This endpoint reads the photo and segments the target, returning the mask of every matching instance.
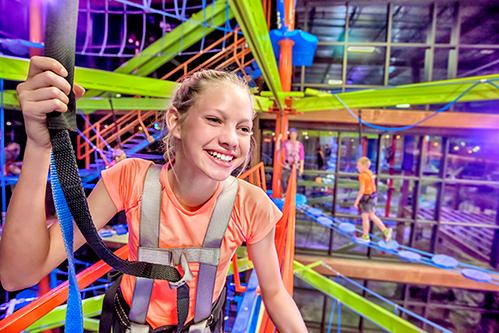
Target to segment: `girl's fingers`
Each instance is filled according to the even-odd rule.
[[[74,84],[73,89],[75,96],[76,100],[77,99],[81,97],[85,94],[85,89],[81,86],[77,84]]]
[[[32,91],[26,92],[26,100],[34,102],[42,101],[52,99],[58,99],[65,104],[69,103],[69,98],[64,92],[59,89],[55,87],[46,87],[42,88]]]
[[[31,58],[30,65],[28,73],[28,79],[46,71],[51,71],[66,78],[68,74],[67,70],[63,67],[61,63],[56,60],[52,58],[39,56],[35,56]]]
[[[32,101],[28,101],[22,104],[22,108],[28,112],[23,112],[35,118],[39,118],[44,117],[45,114],[54,111],[63,112],[67,112],[67,104],[63,103],[60,99],[51,99],[50,100],[38,101],[36,102]],[[33,110],[37,112],[29,112],[29,110]]]
[[[51,71],[45,71],[34,76],[25,82],[20,84],[18,87],[18,91],[22,91],[35,90],[40,88],[51,87],[49,86],[55,87],[63,91],[65,95],[69,95],[71,88],[70,84],[65,80],[62,76],[58,75]]]

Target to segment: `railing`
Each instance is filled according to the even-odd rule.
[[[239,30],[237,29],[217,41],[203,51],[207,51],[221,44],[225,41],[232,39],[232,43],[215,54],[200,64],[196,61],[206,52],[201,52],[187,61],[180,65],[172,71],[164,75],[161,79],[168,79],[178,72],[182,72],[182,74],[177,80],[178,83],[191,73],[195,72],[201,69],[211,68],[216,69],[224,69],[235,63],[237,67],[234,71],[240,70],[245,77],[248,76],[244,68],[253,62],[254,58],[246,59],[251,53],[250,47],[247,47],[245,38],[239,35]],[[196,66],[190,68],[190,66],[196,64]]]
[[[77,158],[81,160],[85,158],[85,162],[87,169],[89,164],[91,154],[93,154],[96,148],[101,150],[108,146],[116,146],[116,142],[123,144],[132,139],[136,133],[135,128],[140,126],[149,141],[153,140],[147,129],[155,123],[160,121],[160,111],[151,110],[149,111],[130,111],[125,114],[120,116],[116,121],[112,121],[112,113],[107,114],[93,124],[88,125],[89,121],[82,133],[87,138],[86,140],[79,136],[77,138]],[[129,132],[132,133],[123,139],[123,136]]]
[[[4,333],[16,333],[25,329],[52,310],[66,301],[68,294],[68,282],[65,282],[60,285],[23,308],[15,312],[11,315],[0,321],[0,332]],[[101,260],[83,271],[77,275],[78,284],[80,288],[84,288],[94,282],[112,269]],[[251,183],[265,189],[264,164],[260,162],[249,170],[242,174],[239,178],[247,180]],[[121,258],[126,259],[128,254],[128,245],[124,245],[114,253]],[[234,276],[238,276],[237,261],[233,268]],[[239,282],[239,291],[242,288]]]
[[[297,184],[296,169],[294,166],[293,168],[288,181],[288,187],[285,198],[285,203],[283,209],[283,215],[276,228],[275,243],[282,275],[284,285],[288,292],[292,295],[293,291],[294,271],[293,271],[295,235],[296,207],[296,194]],[[265,310],[260,327],[260,333],[274,333],[276,328]]]

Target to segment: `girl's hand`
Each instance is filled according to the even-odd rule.
[[[355,201],[354,206],[356,209],[359,209],[359,202],[357,201]]]
[[[66,112],[69,100],[68,96],[71,88],[65,78],[68,74],[66,70],[59,62],[54,59],[46,57],[35,56],[31,58],[27,80],[17,86],[17,94],[22,110],[25,123],[25,128],[28,139],[30,141],[38,147],[47,148],[51,147],[49,134],[46,123],[46,115],[53,111]],[[81,97],[85,91],[81,86],[75,84],[73,90],[77,99]]]

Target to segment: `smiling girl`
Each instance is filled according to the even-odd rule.
[[[246,84],[233,74],[218,71],[206,70],[194,74],[182,82],[174,94],[165,115],[168,133],[164,140],[166,164],[160,169],[161,198],[159,236],[159,247],[163,249],[202,247],[217,200],[225,190],[224,184],[232,179],[238,186],[228,224],[222,238],[211,304],[215,310],[222,294],[231,257],[244,241],[257,273],[264,303],[270,315],[280,332],[307,332],[302,318],[293,300],[284,288],[280,274],[274,242],[275,224],[282,215],[262,190],[244,181],[230,177],[234,173],[247,167],[251,153],[253,108],[251,95]],[[66,112],[70,87],[64,77],[68,74],[58,61],[44,57],[35,57],[31,60],[27,81],[19,85],[17,90],[25,121],[27,137],[23,168],[17,187],[10,203],[0,249],[0,278],[5,289],[14,290],[28,287],[36,283],[65,259],[63,239],[58,224],[46,229],[44,209],[44,199],[51,147],[46,124],[46,114],[52,111]],[[88,198],[89,209],[97,229],[101,229],[118,211],[125,211],[129,226],[129,260],[136,260],[139,243],[142,197],[144,190],[144,180],[153,162],[140,159],[129,158],[104,171],[100,180]],[[155,332],[175,332],[177,323],[176,290],[165,281],[154,281],[144,325]],[[133,276],[124,275],[118,288],[109,331],[124,332],[136,323],[122,316],[128,314],[137,281]],[[192,325],[195,311],[197,286],[200,263],[191,261],[182,269],[193,274],[188,282],[190,298],[186,330]],[[212,332],[220,332],[220,313],[212,313],[204,328]],[[84,244],[83,236],[75,229],[75,249]],[[81,97],[85,91],[76,84],[74,90],[76,96]]]

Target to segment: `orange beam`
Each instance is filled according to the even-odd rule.
[[[68,282],[66,281],[41,297],[4,319],[0,323],[0,332],[7,333],[15,333],[20,332],[42,317],[56,307],[62,304],[67,300],[68,294]],[[77,275],[78,283],[80,288],[84,288],[92,283],[112,269],[112,268],[101,260]],[[121,258],[126,259],[128,252],[128,246],[125,245],[114,253]]]
[[[478,128],[485,129],[499,129],[499,115],[493,114],[470,113],[460,112],[443,112],[418,126],[419,127],[467,129],[474,129]],[[362,109],[362,117],[364,121],[377,125],[400,126],[410,125],[428,116],[433,113],[426,111],[404,110],[370,109]],[[345,110],[332,110],[330,111],[324,111],[308,112],[289,115],[289,120],[300,122],[314,122],[344,124],[358,124],[357,120]],[[276,115],[272,113],[259,113],[260,119],[277,119]],[[353,110],[357,115],[359,110]]]
[[[407,284],[444,287],[499,292],[499,286],[487,283],[476,282],[466,278],[456,271],[441,269],[424,265],[413,264],[402,262],[381,262],[373,260],[362,260],[335,258],[320,256],[300,255],[296,255],[294,259],[305,265],[311,264],[318,261],[322,261],[343,275],[351,278]],[[337,274],[325,266],[318,266],[313,269],[319,273],[328,276],[334,276]],[[499,274],[494,277],[499,280]]]

